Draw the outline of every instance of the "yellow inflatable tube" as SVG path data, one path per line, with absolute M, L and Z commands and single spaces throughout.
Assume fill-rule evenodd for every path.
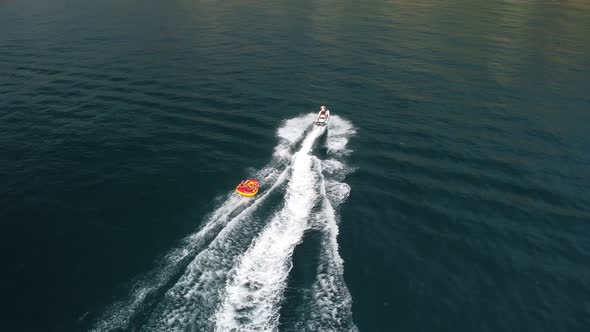
M 246 197 L 250 197 L 254 196 L 258 193 L 259 187 L 259 183 L 257 180 L 253 179 L 249 179 L 242 181 L 236 188 L 236 192 L 241 195 Z

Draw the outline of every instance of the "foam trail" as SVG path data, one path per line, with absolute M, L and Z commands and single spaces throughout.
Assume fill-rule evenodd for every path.
M 309 227 L 308 222 L 309 216 L 317 200 L 317 173 L 313 169 L 317 159 L 310 154 L 314 143 L 319 136 L 324 132 L 325 128 L 314 127 L 311 132 L 304 140 L 300 150 L 293 156 L 292 173 L 285 199 L 285 205 L 274 217 L 262 233 L 252 244 L 241 258 L 234 274 L 234 278 L 227 285 L 225 291 L 225 298 L 215 316 L 216 331 L 266 331 L 276 329 L 278 322 L 278 307 L 291 266 L 290 258 L 297 243 L 301 241 L 304 231 Z
M 357 132 L 351 122 L 337 115 L 333 115 L 330 119 L 330 129 L 327 136 L 327 143 L 328 153 L 334 156 L 343 156 L 348 154 L 353 151 L 347 148 L 347 145 L 351 136 Z
M 322 198 L 322 210 L 315 219 L 314 226 L 322 230 L 323 235 L 320 256 L 320 262 L 317 269 L 317 277 L 312 287 L 312 302 L 306 310 L 309 316 L 299 322 L 298 330 L 311 331 L 358 331 L 352 320 L 352 299 L 343 279 L 343 261 L 339 254 L 337 238 L 339 230 L 335 211 L 331 201 L 341 203 L 348 195 L 351 189 L 348 185 L 341 183 L 333 189 L 335 196 L 331 196 L 326 190 L 327 182 L 322 174 L 321 179 L 320 194 Z
M 339 230 L 336 208 L 346 200 L 349 195 L 351 189 L 348 184 L 341 182 L 352 169 L 344 163 L 343 158 L 351 152 L 347 147 L 348 140 L 355 132 L 351 123 L 339 117 L 333 117 L 326 143 L 329 159 L 321 161 L 319 195 L 321 199 L 320 208 L 313 216 L 310 223 L 312 228 L 321 233 L 320 248 L 316 277 L 309 291 L 304 293 L 304 305 L 299 311 L 299 316 L 293 328 L 297 331 L 351 331 L 359 331 L 352 321 L 352 299 L 344 281 L 343 274 L 344 270 L 343 261 L 339 254 L 337 238 Z
M 267 196 L 283 183 L 288 172 L 288 168 L 283 169 L 292 156 L 291 150 L 302 137 L 311 122 L 312 114 L 307 114 L 285 121 L 276 133 L 280 140 L 275 148 L 275 152 L 270 163 L 255 175 L 261 180 L 261 187 L 271 188 L 257 198 L 252 206 L 247 207 L 252 200 L 229 194 L 225 201 L 209 216 L 204 226 L 197 232 L 184 239 L 179 246 L 156 262 L 156 267 L 133 283 L 130 294 L 126 300 L 117 302 L 108 307 L 95 323 L 90 331 L 108 331 L 133 328 L 133 322 L 138 315 L 147 315 L 143 311 L 157 300 L 158 295 L 168 288 L 175 278 L 190 262 L 201 249 L 210 241 L 232 220 L 238 220 L 246 218 Z
M 275 148 L 273 155 L 273 157 L 279 160 L 290 162 L 293 155 L 292 148 L 300 141 L 304 134 L 306 128 L 308 128 L 315 118 L 315 114 L 311 113 L 293 118 L 285 121 L 281 127 L 277 131 L 277 135 L 280 139 L 279 143 Z
M 210 330 L 212 323 L 210 319 L 219 303 L 221 288 L 225 285 L 229 273 L 234 267 L 239 256 L 248 246 L 265 224 L 256 221 L 256 216 L 252 214 L 267 198 L 278 187 L 287 179 L 291 166 L 285 169 L 278 177 L 274 185 L 263 193 L 256 201 L 239 215 L 228 222 L 208 248 L 199 253 L 187 268 L 185 272 L 175 285 L 168 290 L 163 299 L 159 304 L 144 329 L 150 331 L 184 331 L 189 325 L 195 330 Z M 299 139 L 303 134 L 305 128 L 310 126 L 309 115 L 305 115 L 285 122 L 278 132 L 281 142 L 275 151 L 288 151 Z M 302 146 L 309 140 L 310 133 L 303 141 Z

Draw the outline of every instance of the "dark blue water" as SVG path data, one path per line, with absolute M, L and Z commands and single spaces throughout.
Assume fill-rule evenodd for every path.
M 230 330 L 335 331 L 586 331 L 590 325 L 590 104 L 590 4 L 586 1 L 419 1 L 172 1 L 0 0 L 0 202 L 3 316 L 2 331 Z M 230 193 L 241 179 L 256 176 L 263 181 L 258 199 L 241 200 Z M 334 115 L 326 129 L 312 128 L 313 114 L 321 104 L 328 104 Z

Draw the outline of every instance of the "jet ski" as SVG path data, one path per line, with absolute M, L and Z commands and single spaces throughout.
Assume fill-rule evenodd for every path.
M 259 184 L 258 180 L 252 179 L 247 179 L 243 181 L 236 187 L 236 192 L 242 196 L 251 197 L 256 195 L 259 189 Z
M 321 106 L 320 112 L 319 112 L 317 117 L 315 121 L 315 125 L 321 126 L 325 126 L 329 123 L 328 122 L 330 116 L 330 112 L 325 106 Z

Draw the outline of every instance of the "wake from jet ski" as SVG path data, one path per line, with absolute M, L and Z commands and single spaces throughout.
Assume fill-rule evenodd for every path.
M 338 229 L 334 207 L 343 202 L 351 190 L 347 184 L 336 181 L 335 173 L 343 174 L 345 165 L 336 159 L 325 161 L 332 179 L 327 182 L 322 171 L 322 161 L 311 154 L 313 144 L 324 131 L 326 127 L 315 127 L 305 139 L 300 150 L 294 155 L 293 170 L 288 185 L 283 208 L 275 214 L 270 222 L 242 256 L 225 289 L 224 300 L 215 315 L 215 331 L 274 331 L 278 330 L 280 305 L 283 299 L 289 273 L 292 267 L 292 257 L 294 249 L 302 240 L 306 230 L 313 227 L 322 231 L 322 243 L 316 281 L 311 289 L 312 299 L 307 304 L 306 316 L 299 322 L 297 330 L 318 331 L 357 331 L 356 327 L 353 323 L 351 311 L 352 300 L 343 280 L 343 262 L 339 255 L 337 239 Z M 339 117 L 333 134 L 328 137 L 327 146 L 329 154 L 337 158 L 347 154 L 346 143 L 354 131 L 351 124 Z M 314 212 L 314 207 L 320 205 L 319 212 Z
M 346 200 L 350 192 L 350 186 L 335 180 L 328 180 L 322 173 L 320 181 L 320 191 L 322 198 L 322 209 L 314 219 L 312 227 L 322 232 L 322 245 L 320 251 L 320 262 L 317 268 L 317 277 L 312 287 L 311 295 L 313 300 L 309 304 L 307 312 L 308 316 L 298 322 L 298 331 L 358 331 L 352 320 L 352 299 L 344 281 L 343 275 L 344 271 L 343 261 L 339 254 L 337 238 L 339 230 L 335 208 Z
M 178 248 L 171 251 L 154 269 L 136 282 L 127 299 L 113 304 L 94 325 L 93 331 L 135 330 L 150 331 L 277 331 L 279 322 L 279 314 L 293 260 L 293 250 L 302 240 L 306 230 L 313 229 L 322 231 L 321 247 L 318 253 L 320 259 L 313 285 L 307 290 L 306 313 L 296 325 L 296 331 L 355 331 L 351 311 L 351 298 L 343 279 L 343 263 L 338 251 L 338 224 L 337 207 L 346 200 L 351 188 L 342 181 L 351 168 L 346 165 L 345 160 L 350 151 L 346 148 L 348 140 L 355 132 L 351 123 L 338 116 L 333 115 L 329 126 L 314 126 L 315 114 L 307 114 L 284 122 L 277 132 L 279 142 L 268 165 L 253 175 L 260 180 L 260 191 L 257 196 L 248 198 L 232 193 L 209 216 L 204 226 L 197 232 L 187 237 Z M 313 154 L 317 142 L 323 142 L 328 157 L 323 161 Z
M 308 227 L 308 222 L 311 211 L 317 199 L 317 172 L 312 171 L 318 164 L 318 160 L 310 154 L 313 145 L 317 138 L 324 132 L 325 128 L 314 128 L 310 134 L 304 139 L 301 149 L 295 154 L 292 167 L 293 171 L 287 187 L 287 191 L 283 208 L 277 212 L 269 224 L 241 258 L 233 279 L 225 289 L 225 299 L 220 309 L 216 314 L 216 331 L 270 331 L 276 328 L 278 321 L 278 305 L 290 270 L 289 261 L 296 244 L 301 240 L 303 233 Z

